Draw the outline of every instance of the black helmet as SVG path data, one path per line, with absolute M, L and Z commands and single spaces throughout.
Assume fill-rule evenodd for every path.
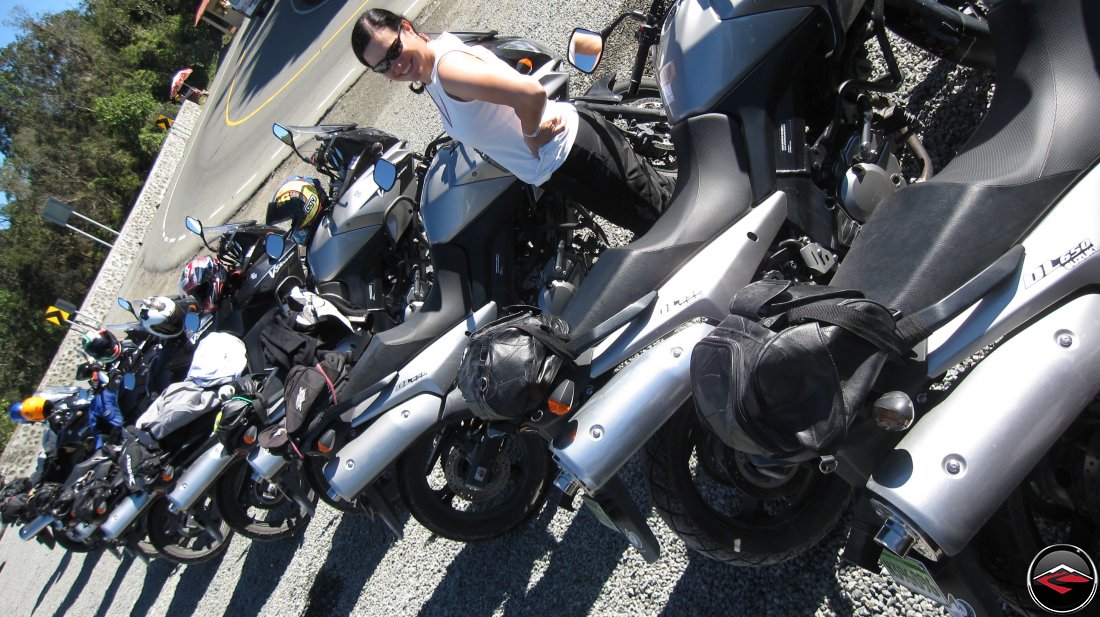
M 82 342 L 82 351 L 101 365 L 105 365 L 115 361 L 119 358 L 121 351 L 121 346 L 116 336 L 108 330 L 100 330 L 96 333 L 90 332 L 85 332 Z

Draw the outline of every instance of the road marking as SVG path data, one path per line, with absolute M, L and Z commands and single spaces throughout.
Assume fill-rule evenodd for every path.
M 360 6 L 330 37 L 310 58 L 302 67 L 273 94 L 250 113 L 238 120 L 230 118 L 229 111 L 236 83 L 236 79 L 232 82 L 227 90 L 225 108 L 225 122 L 227 126 L 234 127 L 247 121 L 283 92 L 287 87 L 297 79 L 328 46 L 351 22 L 357 19 L 370 0 L 365 0 Z
M 348 71 L 342 79 L 341 78 L 323 101 L 318 105 L 318 110 L 324 110 L 330 105 L 330 101 L 334 100 L 335 94 L 340 90 L 345 89 L 345 82 L 355 73 L 360 70 L 354 67 Z

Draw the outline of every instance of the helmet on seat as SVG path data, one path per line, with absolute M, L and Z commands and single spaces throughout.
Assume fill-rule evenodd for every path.
M 283 183 L 276 192 L 272 201 L 281 207 L 296 213 L 295 220 L 295 230 L 301 230 L 307 229 L 320 218 L 320 214 L 328 204 L 328 198 L 319 180 L 300 176 L 294 176 Z
M 216 258 L 209 256 L 203 256 L 190 260 L 182 269 L 179 287 L 182 294 L 192 296 L 204 311 L 213 311 L 216 307 L 223 294 L 225 283 L 228 276 L 228 270 Z
M 168 297 L 160 296 L 143 298 L 137 313 L 142 328 L 153 335 L 163 338 L 171 338 L 183 332 L 184 308 Z
M 100 330 L 96 332 L 86 331 L 83 336 L 81 346 L 84 353 L 101 365 L 106 365 L 117 360 L 121 353 L 121 344 L 115 335 L 107 330 Z

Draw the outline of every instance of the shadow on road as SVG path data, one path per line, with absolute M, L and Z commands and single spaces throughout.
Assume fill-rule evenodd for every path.
M 60 577 L 64 572 L 71 560 L 72 556 L 72 552 L 65 551 L 57 567 L 42 589 L 34 605 L 33 612 L 40 606 L 43 600 L 53 585 Z
M 195 615 L 197 606 L 217 573 L 226 553 L 224 552 L 215 558 L 202 563 L 186 566 L 176 586 L 174 594 L 166 614 L 169 617 L 179 616 L 179 617 Z
M 84 555 L 83 563 L 80 571 L 70 587 L 65 597 L 60 604 L 55 612 L 55 616 L 64 616 L 69 610 L 83 591 L 102 555 L 102 551 L 96 551 Z
M 305 525 L 293 536 L 277 541 L 252 541 L 241 568 L 240 578 L 224 613 L 227 617 L 241 615 L 257 615 L 280 582 L 296 552 L 303 545 Z
M 362 592 L 364 585 L 393 544 L 394 536 L 382 522 L 363 515 L 343 514 L 333 536 L 331 548 L 325 562 L 316 574 L 307 595 L 306 605 L 301 617 L 327 617 L 331 615 L 346 615 L 351 613 Z M 399 516 L 402 527 L 408 518 L 408 513 L 400 512 Z
M 131 566 L 134 559 L 131 555 L 125 554 L 117 568 L 110 584 L 105 591 L 101 600 L 100 605 L 94 617 L 105 617 L 108 612 L 120 586 Z
M 141 592 L 130 613 L 131 617 L 143 616 L 148 614 L 158 598 L 169 576 L 176 570 L 177 566 L 162 559 L 158 559 L 149 564 L 146 569 L 145 579 L 141 587 Z

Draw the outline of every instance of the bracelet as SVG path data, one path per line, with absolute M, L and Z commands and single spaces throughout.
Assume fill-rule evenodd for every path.
M 525 132 L 523 132 L 521 127 L 521 133 L 524 137 L 529 138 L 534 138 L 538 136 L 541 132 L 542 128 L 540 122 L 535 131 L 529 134 Z

